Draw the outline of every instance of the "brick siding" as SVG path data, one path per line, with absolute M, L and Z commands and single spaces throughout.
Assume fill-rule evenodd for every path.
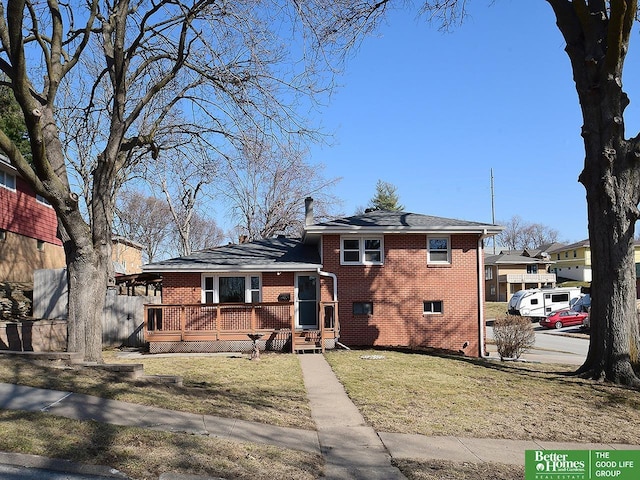
M 478 331 L 478 294 L 477 235 L 451 235 L 451 265 L 427 265 L 427 235 L 413 234 L 392 234 L 384 236 L 384 266 L 352 266 L 340 265 L 340 235 L 325 235 L 323 239 L 323 271 L 337 274 L 340 328 L 340 341 L 348 346 L 389 346 L 430 347 L 459 352 L 467 341 L 466 355 L 476 356 L 480 354 Z M 201 303 L 201 273 L 163 273 L 163 303 Z M 275 273 L 267 272 L 262 274 L 262 300 L 273 303 L 281 293 L 289 293 L 294 300 L 294 274 L 290 272 Z M 333 301 L 333 283 L 331 278 L 320 277 L 320 296 L 323 301 Z M 353 302 L 373 302 L 373 315 L 352 315 Z M 423 301 L 443 301 L 443 314 L 423 314 Z
M 340 265 L 340 235 L 324 235 L 323 240 L 323 270 L 337 274 L 341 342 L 349 346 L 393 346 L 430 347 L 459 351 L 467 341 L 466 355 L 480 355 L 478 333 L 478 304 L 477 235 L 451 235 L 452 260 L 450 265 L 427 265 L 427 235 L 411 234 L 384 235 L 384 266 L 362 266 Z M 373 302 L 373 315 L 353 315 L 352 310 L 353 302 Z M 430 315 L 423 314 L 423 301 L 443 301 L 443 313 Z

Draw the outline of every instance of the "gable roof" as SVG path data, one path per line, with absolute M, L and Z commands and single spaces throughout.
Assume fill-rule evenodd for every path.
M 564 244 L 560 244 L 546 251 L 549 253 L 555 253 L 567 250 L 575 249 L 583 247 L 589 247 L 590 245 L 589 239 L 585 239 L 568 245 Z
M 392 233 L 396 232 L 409 233 L 463 233 L 496 234 L 501 232 L 505 228 L 497 225 L 418 214 L 400 211 L 377 210 L 362 214 L 312 225 L 306 225 L 305 230 L 306 234 L 335 233 L 354 233 L 362 231 L 378 233 Z
M 240 244 L 231 244 L 195 252 L 189 255 L 149 264 L 142 267 L 144 272 L 163 272 L 178 271 L 196 272 L 241 270 L 250 271 L 287 271 L 316 270 L 321 267 L 320 258 L 317 248 L 311 245 L 305 245 L 298 239 L 281 237 L 277 237 Z
M 526 256 L 510 253 L 501 253 L 497 255 L 491 255 L 485 256 L 485 265 L 507 265 L 528 264 L 526 265 L 535 264 L 551 264 L 556 262 L 545 260 L 533 257 Z

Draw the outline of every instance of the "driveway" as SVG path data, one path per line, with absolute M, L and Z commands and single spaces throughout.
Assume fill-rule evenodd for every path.
M 553 330 L 542 328 L 537 322 L 533 324 L 536 337 L 534 347 L 520 358 L 527 361 L 546 363 L 559 363 L 580 366 L 585 361 L 589 346 L 589 339 L 588 334 L 584 333 L 579 327 L 566 327 L 561 329 Z M 495 344 L 489 344 L 486 349 L 490 352 L 490 357 L 499 358 Z M 487 340 L 493 340 L 493 326 L 487 326 Z

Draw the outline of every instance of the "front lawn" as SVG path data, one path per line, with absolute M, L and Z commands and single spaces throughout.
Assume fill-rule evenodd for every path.
M 482 360 L 465 357 L 442 357 L 423 354 L 373 350 L 369 351 L 334 351 L 327 354 L 327 359 L 364 417 L 378 431 L 413 433 L 431 436 L 446 436 L 610 443 L 625 443 L 640 445 L 640 393 L 616 386 L 579 379 L 568 375 L 572 367 Z M 381 355 L 383 359 L 371 359 Z
M 143 363 L 145 374 L 179 375 L 183 377 L 184 383 L 182 387 L 129 380 L 99 369 L 71 367 L 0 355 L 0 382 L 12 383 L 50 389 L 69 391 L 145 405 L 200 414 L 216 415 L 282 426 L 314 430 L 300 366 L 296 356 L 280 354 L 262 354 L 260 362 L 252 362 L 245 356 L 184 356 L 156 357 L 148 355 L 130 359 L 116 358 L 116 352 L 104 352 L 105 361 L 109 363 Z

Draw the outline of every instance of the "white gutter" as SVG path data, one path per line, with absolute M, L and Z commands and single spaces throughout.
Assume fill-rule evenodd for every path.
M 478 298 L 479 302 L 478 309 L 479 335 L 479 349 L 480 357 L 484 358 L 486 354 L 485 349 L 485 329 L 484 308 L 483 308 L 485 299 L 484 298 L 484 255 L 483 240 L 488 237 L 486 229 L 483 234 L 480 235 L 478 242 L 477 254 L 478 274 Z
M 317 273 L 322 276 L 329 277 L 333 279 L 333 301 L 336 302 L 338 301 L 337 292 L 337 278 L 336 274 L 328 272 L 323 271 L 319 268 L 318 267 L 317 272 Z

